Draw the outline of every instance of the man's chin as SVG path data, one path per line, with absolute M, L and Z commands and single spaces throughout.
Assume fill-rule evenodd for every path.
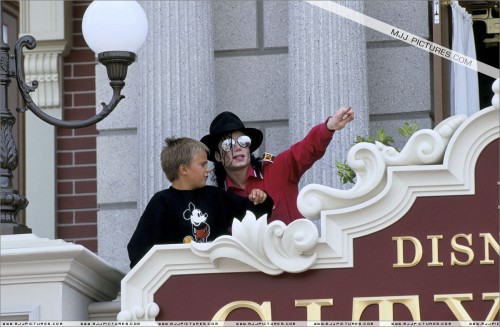
M 248 162 L 235 162 L 233 161 L 232 165 L 227 169 L 232 170 L 239 170 L 244 169 L 248 167 L 250 163 Z

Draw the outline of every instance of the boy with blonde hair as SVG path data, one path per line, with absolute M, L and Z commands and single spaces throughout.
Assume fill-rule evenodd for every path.
M 206 145 L 198 141 L 188 138 L 167 138 L 161 154 L 161 165 L 166 176 L 172 184 L 170 188 L 157 192 L 152 198 L 148 204 L 127 247 L 132 267 L 156 244 L 188 243 L 192 241 L 199 242 L 209 242 L 222 235 L 228 234 L 234 218 L 242 219 L 248 210 L 252 211 L 257 218 L 267 213 L 270 218 L 273 206 L 273 200 L 264 191 L 257 189 L 252 190 L 247 199 L 213 186 L 207 186 L 206 181 L 209 175 L 209 169 L 207 156 L 209 151 Z

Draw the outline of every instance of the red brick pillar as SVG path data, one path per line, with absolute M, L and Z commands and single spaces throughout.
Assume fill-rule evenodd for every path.
M 57 238 L 83 245 L 92 251 L 97 252 L 97 181 L 96 158 L 96 138 L 97 132 L 95 125 L 81 129 L 58 129 L 57 136 L 57 172 L 58 178 L 57 201 Z M 64 74 L 63 92 L 64 96 L 63 119 L 68 120 L 80 120 L 93 116 L 95 112 L 96 101 L 95 90 L 95 70 L 96 60 L 94 52 L 88 48 L 83 37 L 81 25 L 84 12 L 91 1 L 74 1 L 73 6 L 73 46 L 69 55 L 63 58 Z

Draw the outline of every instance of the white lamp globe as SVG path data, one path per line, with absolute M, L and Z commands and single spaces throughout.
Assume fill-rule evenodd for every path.
M 144 42 L 146 38 L 148 30 L 148 23 L 146 15 L 141 5 L 136 1 L 129 0 L 121 1 L 114 1 L 95 0 L 90 4 L 85 12 L 82 23 L 82 29 L 83 35 L 89 47 L 97 54 L 110 51 L 124 51 L 131 52 L 136 54 Z

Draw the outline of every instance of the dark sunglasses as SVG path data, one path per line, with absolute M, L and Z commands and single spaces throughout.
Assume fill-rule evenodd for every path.
M 226 152 L 230 152 L 237 142 L 240 147 L 245 148 L 249 147 L 251 144 L 251 138 L 248 136 L 244 135 L 237 138 L 236 142 L 234 139 L 230 138 L 226 139 L 222 141 L 221 148 Z

